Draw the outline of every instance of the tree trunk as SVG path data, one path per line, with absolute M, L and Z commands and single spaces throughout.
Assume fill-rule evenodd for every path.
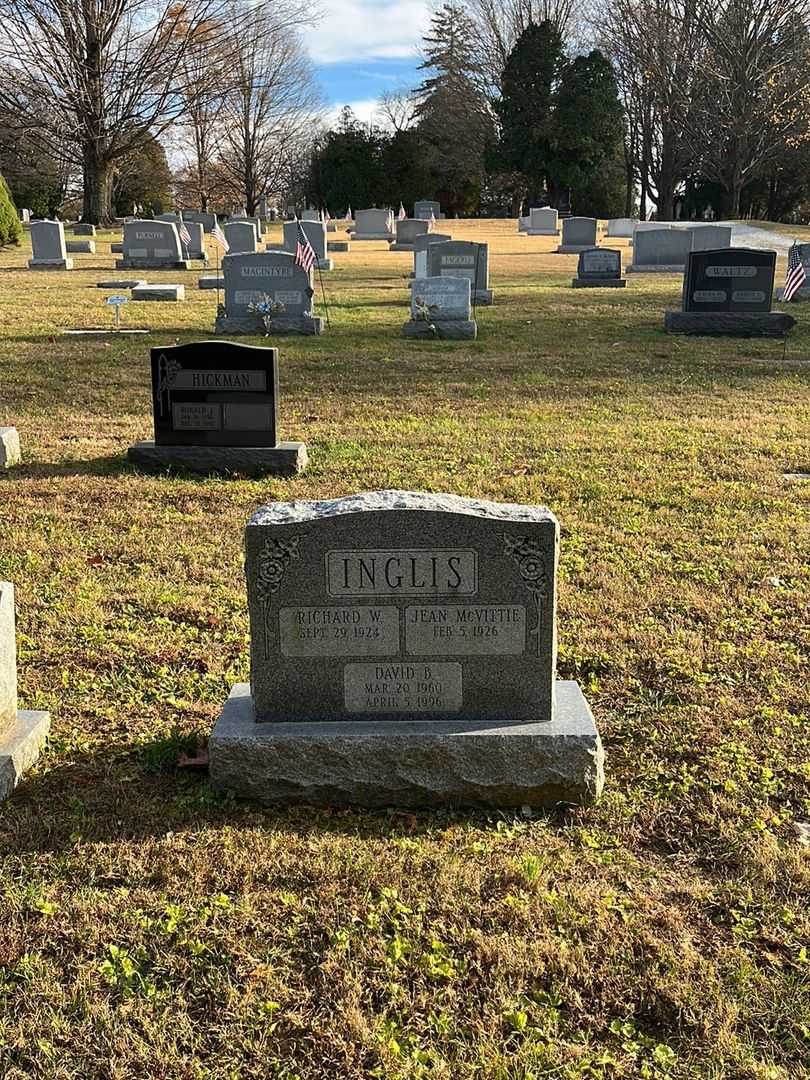
M 86 223 L 102 226 L 110 225 L 113 221 L 111 198 L 113 167 L 111 162 L 97 157 L 95 142 L 85 147 L 83 175 L 83 205 L 82 220 Z

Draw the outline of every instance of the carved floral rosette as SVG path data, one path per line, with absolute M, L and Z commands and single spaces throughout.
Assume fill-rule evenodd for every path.
M 299 537 L 293 537 L 285 539 L 268 538 L 258 559 L 257 592 L 262 604 L 262 612 L 264 639 L 264 658 L 269 660 L 270 644 L 273 634 L 271 618 L 272 612 L 272 598 L 281 585 L 291 559 L 298 558 Z
M 536 655 L 541 657 L 541 630 L 544 602 L 549 598 L 550 588 L 550 578 L 544 563 L 542 548 L 538 540 L 524 536 L 503 535 L 505 554 L 512 558 L 517 564 L 523 584 L 534 600 L 536 608 L 537 626 L 528 632 L 536 637 Z

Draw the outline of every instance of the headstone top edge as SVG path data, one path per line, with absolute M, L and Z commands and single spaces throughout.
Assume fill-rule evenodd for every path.
M 324 500 L 298 500 L 268 505 L 260 508 L 251 515 L 247 527 L 298 523 L 331 518 L 358 513 L 382 511 L 429 511 L 520 523 L 538 523 L 549 522 L 557 526 L 556 516 L 547 507 L 494 502 L 450 494 L 389 490 L 380 490 Z

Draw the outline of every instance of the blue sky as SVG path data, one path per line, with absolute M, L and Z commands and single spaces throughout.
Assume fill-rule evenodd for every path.
M 332 114 L 348 103 L 362 121 L 372 119 L 376 101 L 382 93 L 412 88 L 419 80 L 416 68 L 420 61 L 419 52 L 422 32 L 429 22 L 430 8 L 426 0 L 323 0 L 324 17 L 315 30 L 306 32 L 304 39 L 315 65 L 315 70 Z

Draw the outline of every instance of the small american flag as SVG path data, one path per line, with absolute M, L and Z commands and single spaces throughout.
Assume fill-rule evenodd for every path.
M 308 238 L 304 234 L 303 237 L 299 236 L 297 243 L 296 250 L 295 263 L 302 268 L 305 272 L 309 273 L 316 262 L 316 254 Z
M 211 235 L 212 239 L 221 249 L 226 255 L 229 250 L 229 245 L 221 228 L 218 222 L 217 222 L 212 230 Z
M 179 228 L 179 238 L 181 242 L 187 249 L 190 248 L 191 242 L 191 236 L 188 230 L 185 222 L 181 221 Z
M 407 216 L 404 206 L 401 202 L 398 214 L 398 220 L 406 220 Z
M 790 302 L 795 295 L 805 282 L 806 276 L 805 269 L 799 254 L 798 246 L 795 242 L 791 247 L 788 256 L 785 284 L 783 294 L 783 302 Z
M 349 221 L 353 221 L 353 216 L 351 206 L 348 206 L 344 220 Z

